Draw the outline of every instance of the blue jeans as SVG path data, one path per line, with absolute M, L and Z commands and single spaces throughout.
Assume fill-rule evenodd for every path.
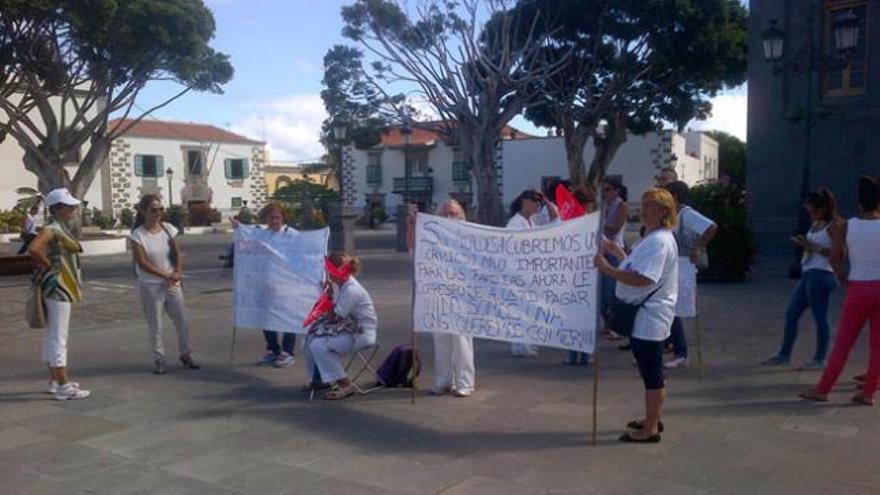
M 279 347 L 278 338 L 278 332 L 273 331 L 263 330 L 263 334 L 267 345 L 266 350 L 273 353 L 278 356 L 283 351 L 294 356 L 294 351 L 296 336 L 294 333 L 290 333 L 284 332 L 283 335 L 281 344 Z
M 778 354 L 780 357 L 789 358 L 798 335 L 798 321 L 807 308 L 810 308 L 817 326 L 817 344 L 813 360 L 824 362 L 827 353 L 830 336 L 830 328 L 828 318 L 828 313 L 830 296 L 836 285 L 834 274 L 825 270 L 812 269 L 805 272 L 792 293 L 785 316 L 785 326 L 782 346 Z
M 672 346 L 675 358 L 688 358 L 688 346 L 682 319 L 679 317 L 675 317 L 671 325 L 669 341 Z

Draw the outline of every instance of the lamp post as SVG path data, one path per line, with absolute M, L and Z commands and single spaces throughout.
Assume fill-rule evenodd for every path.
M 851 10 L 838 15 L 833 20 L 833 37 L 836 56 L 822 54 L 817 57 L 813 29 L 815 18 L 814 8 L 810 8 L 807 23 L 807 34 L 808 46 L 804 61 L 799 60 L 798 53 L 785 62 L 785 31 L 778 26 L 778 20 L 771 20 L 770 25 L 762 34 L 763 55 L 766 61 L 772 64 L 772 71 L 775 76 L 781 75 L 787 71 L 792 74 L 805 76 L 807 84 L 806 99 L 804 110 L 788 117 L 793 122 L 804 121 L 805 131 L 804 153 L 801 168 L 801 179 L 799 195 L 799 206 L 802 206 L 810 192 L 810 186 L 813 127 L 818 119 L 829 116 L 831 112 L 828 108 L 814 108 L 814 76 L 823 74 L 827 70 L 844 68 L 848 66 L 851 55 L 857 50 L 860 20 Z M 810 220 L 805 208 L 799 207 L 797 233 L 806 233 L 809 228 Z M 800 262 L 802 250 L 799 246 L 795 251 L 795 258 L 789 270 L 791 276 L 800 276 Z
M 411 140 L 412 129 L 409 125 L 405 124 L 399 129 L 404 139 L 404 185 L 403 204 L 407 206 L 410 202 L 410 184 L 412 172 L 412 165 L 410 160 L 409 151 Z
M 339 117 L 336 117 L 331 125 L 336 150 L 337 154 L 336 158 L 337 162 L 337 177 L 339 190 L 343 203 L 345 203 L 345 199 L 343 173 L 344 164 L 343 163 L 343 148 L 347 138 L 347 123 Z
M 172 185 L 173 169 L 170 167 L 168 167 L 165 172 L 168 182 L 168 189 L 169 199 L 168 197 L 169 205 L 169 209 L 173 204 L 173 192 Z

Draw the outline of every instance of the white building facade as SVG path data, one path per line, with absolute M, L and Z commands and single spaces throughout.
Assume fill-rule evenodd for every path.
M 181 204 L 187 207 L 203 204 L 217 209 L 226 216 L 237 212 L 244 205 L 255 211 L 266 203 L 268 195 L 264 174 L 267 156 L 266 144 L 209 125 L 149 120 L 145 120 L 136 124 L 120 138 L 114 141 L 109 160 L 102 171 L 101 187 L 105 210 L 112 210 L 114 214 L 125 208 L 132 209 L 144 194 L 158 194 L 164 204 Z
M 382 144 L 366 149 L 346 148 L 344 154 L 344 198 L 348 204 L 358 207 L 369 207 L 377 203 L 391 214 L 402 203 L 405 196 L 423 211 L 431 211 L 437 204 L 450 197 L 459 199 L 470 213 L 475 207 L 475 184 L 459 150 L 446 144 L 439 136 L 414 133 L 408 143 L 401 143 L 399 139 L 383 139 Z M 640 193 L 654 185 L 655 178 L 663 167 L 674 167 L 680 179 L 692 186 L 718 180 L 718 143 L 706 135 L 698 132 L 681 133 L 666 131 L 639 136 L 629 136 L 626 142 L 618 151 L 606 174 L 619 177 L 630 192 L 630 201 L 637 205 Z M 539 189 L 554 179 L 566 179 L 569 175 L 563 137 L 530 137 L 520 134 L 514 138 L 504 137 L 499 141 L 496 156 L 503 201 L 507 205 L 524 189 Z M 585 163 L 589 166 L 595 153 L 592 143 L 588 142 L 584 152 Z M 405 161 L 410 161 L 410 174 L 406 173 Z

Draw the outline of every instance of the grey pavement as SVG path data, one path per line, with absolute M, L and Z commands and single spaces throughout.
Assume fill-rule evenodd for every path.
M 539 494 L 877 494 L 880 490 L 878 409 L 848 404 L 854 388 L 849 378 L 866 367 L 866 342 L 860 342 L 829 404 L 800 402 L 796 392 L 818 380 L 818 374 L 756 365 L 776 350 L 791 281 L 768 269 L 746 284 L 709 284 L 700 286 L 704 378 L 696 365 L 694 323 L 690 323 L 691 367 L 669 372 L 670 395 L 665 416 L 666 432 L 660 445 L 636 446 L 618 443 L 623 424 L 643 413 L 642 388 L 629 354 L 616 350 L 617 342 L 601 341 L 598 356 L 598 443 L 591 446 L 593 368 L 562 366 L 563 351 L 545 348 L 534 361 L 510 357 L 507 344 L 482 340 L 476 344 L 477 392 L 470 398 L 434 397 L 419 389 L 412 405 L 409 390 L 386 390 L 340 402 L 312 401 L 296 389 L 305 382 L 301 363 L 283 371 L 254 365 L 263 348 L 259 332 L 239 331 L 232 365 L 231 271 L 220 268 L 216 258 L 230 238 L 227 234 L 186 237 L 189 271 L 185 283 L 197 355 L 205 369 L 192 372 L 173 365 L 166 376 L 151 375 L 151 357 L 126 255 L 86 259 L 86 300 L 73 311 L 70 348 L 71 374 L 94 394 L 89 400 L 59 403 L 43 392 L 46 372 L 38 362 L 42 331 L 28 329 L 22 320 L 25 287 L 23 277 L 0 278 L 0 454 L 0 494 L 19 494 Z M 358 237 L 364 266 L 362 280 L 377 302 L 383 356 L 395 344 L 408 342 L 411 286 L 407 257 L 386 249 L 393 240 L 388 232 L 361 232 Z M 814 345 L 813 323 L 806 316 L 793 362 L 806 361 Z M 420 383 L 430 383 L 432 354 L 429 336 L 419 336 L 425 366 Z M 174 352 L 173 331 L 166 328 L 166 345 Z M 841 296 L 834 297 L 835 319 Z

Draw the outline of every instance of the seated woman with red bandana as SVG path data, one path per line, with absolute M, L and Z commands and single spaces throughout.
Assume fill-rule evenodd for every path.
M 324 398 L 330 400 L 342 399 L 355 393 L 355 387 L 346 374 L 341 357 L 376 343 L 377 317 L 372 299 L 362 285 L 353 276 L 360 271 L 360 263 L 357 259 L 341 253 L 335 253 L 326 257 L 325 264 L 332 292 L 333 308 L 322 315 L 310 328 L 304 347 L 306 371 L 311 383 L 316 369 L 322 381 L 333 386 Z

